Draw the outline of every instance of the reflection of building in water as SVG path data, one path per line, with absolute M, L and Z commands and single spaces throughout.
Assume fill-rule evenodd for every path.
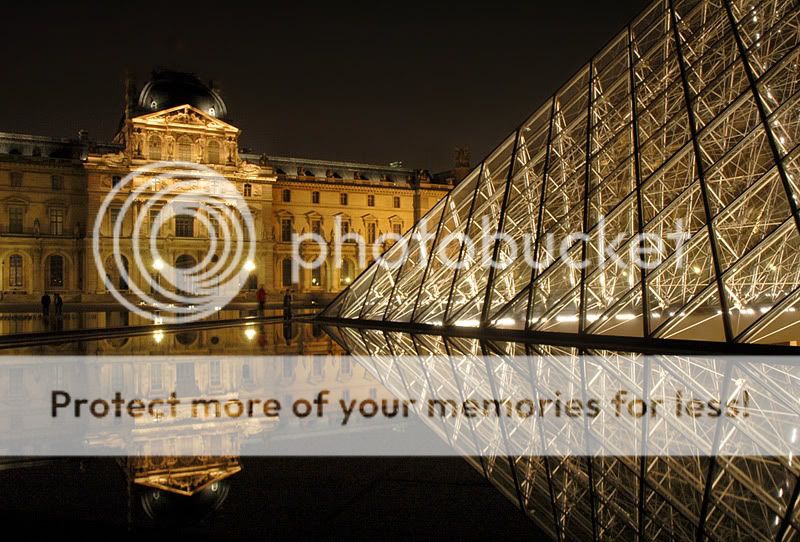
M 234 184 L 247 203 L 255 221 L 256 246 L 255 269 L 242 285 L 249 292 L 263 284 L 272 295 L 289 286 L 304 296 L 323 296 L 350 283 L 361 269 L 353 242 L 344 247 L 341 261 L 334 262 L 332 253 L 318 271 L 302 270 L 299 283 L 292 284 L 289 262 L 292 234 L 315 232 L 331 242 L 335 234 L 358 233 L 370 243 L 381 240 L 381 235 L 403 233 L 451 188 L 464 166 L 436 180 L 425 170 L 410 169 L 396 163 L 389 166 L 269 156 L 249 151 L 239 145 L 240 129 L 229 123 L 229 112 L 217 89 L 188 74 L 157 71 L 138 93 L 130 83 L 119 132 L 111 143 L 95 143 L 84 131 L 76 141 L 26 135 L 0 133 L 0 289 L 16 300 L 34 301 L 44 291 L 63 292 L 67 301 L 113 300 L 106 294 L 108 282 L 124 292 L 131 286 L 120 276 L 122 270 L 110 259 L 112 222 L 117 220 L 127 189 L 111 207 L 101 230 L 102 257 L 106 260 L 107 276 L 98 276 L 92 257 L 90 233 L 101 202 L 112 187 L 134 170 L 161 161 L 186 161 L 209 166 Z M 122 265 L 131 275 L 133 283 L 147 289 L 133 257 L 131 239 L 135 217 L 143 223 L 143 236 L 152 229 L 157 232 L 159 253 L 167 264 L 190 268 L 206 256 L 211 228 L 219 235 L 226 226 L 215 217 L 158 216 L 171 204 L 161 199 L 148 209 L 143 205 L 154 198 L 151 193 L 136 200 L 124 221 L 121 237 Z M 159 263 L 146 259 L 147 272 L 157 276 Z M 315 248 L 303 248 L 308 260 L 314 257 Z M 341 231 L 333 232 L 337 218 Z M 146 178 L 136 177 L 137 187 Z
M 162 456 L 148 456 L 144 457 L 128 457 L 124 462 L 132 481 L 137 484 L 182 495 L 189 496 L 208 488 L 213 492 L 217 492 L 219 482 L 241 471 L 241 467 L 237 457 L 207 456 L 182 456 L 178 457 Z
M 314 435 L 314 431 L 324 431 L 329 427 L 316 420 L 299 420 L 294 417 L 239 420 L 224 416 L 217 420 L 205 421 L 200 429 L 185 420 L 171 420 L 167 417 L 130 419 L 82 435 L 87 425 L 70 426 L 37 416 L 30 402 L 43 387 L 54 390 L 86 389 L 90 396 L 112 398 L 117 390 L 125 396 L 145 399 L 165 398 L 173 391 L 181 398 L 210 398 L 224 402 L 238 397 L 273 398 L 285 406 L 300 398 L 313 399 L 321 389 L 329 390 L 330 401 L 370 398 L 379 400 L 390 396 L 383 386 L 364 368 L 337 354 L 343 351 L 327 337 L 317 337 L 322 331 L 309 325 L 297 325 L 295 342 L 289 345 L 280 336 L 282 326 L 248 326 L 165 334 L 158 339 L 152 335 L 107 341 L 93 341 L 84 346 L 71 344 L 16 351 L 16 354 L 46 353 L 51 354 L 109 354 L 150 355 L 133 363 L 125 357 L 104 356 L 96 367 L 82 363 L 69 362 L 45 355 L 34 362 L 13 356 L 0 356 L 0 399 L 9 405 L 9 415 L 0 421 L 0 453 L 22 442 L 28 454 L 45 454 L 55 437 L 60 437 L 62 447 L 85 439 L 102 451 L 133 449 L 148 457 L 131 458 L 126 465 L 136 483 L 184 494 L 196 493 L 211 484 L 239 471 L 237 457 L 250 440 L 280 440 L 285 432 L 293 432 L 295 438 Z M 258 345 L 258 336 L 248 338 L 250 328 L 270 338 L 264 348 Z M 293 357 L 287 354 L 299 351 L 301 343 L 308 357 Z M 40 405 L 41 412 L 49 412 L 49 405 Z M 334 417 L 328 417 L 326 423 L 339 423 Z

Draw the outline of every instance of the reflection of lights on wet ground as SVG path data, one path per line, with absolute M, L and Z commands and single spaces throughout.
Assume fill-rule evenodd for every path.
M 157 343 L 161 343 L 164 337 L 164 333 L 161 331 L 155 331 L 153 334 L 153 340 Z
M 251 340 L 255 337 L 257 333 L 255 329 L 251 327 L 249 327 L 245 329 L 244 333 L 247 339 Z

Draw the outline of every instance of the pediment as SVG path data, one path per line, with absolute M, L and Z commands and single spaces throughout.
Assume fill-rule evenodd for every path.
M 238 133 L 239 129 L 190 105 L 184 105 L 139 116 L 133 119 L 135 124 L 145 124 L 150 126 L 179 127 L 188 128 L 186 127 L 213 129 Z

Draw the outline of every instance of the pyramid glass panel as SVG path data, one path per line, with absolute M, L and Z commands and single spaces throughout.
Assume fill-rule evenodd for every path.
M 758 342 L 787 343 L 797 339 L 791 311 L 800 284 L 795 257 L 799 236 L 797 147 L 800 142 L 800 15 L 796 1 L 660 0 L 653 2 L 480 163 L 473 172 L 406 235 L 407 259 L 390 270 L 369 267 L 323 314 L 323 318 L 437 326 L 579 334 L 590 346 L 592 337 L 614 335 L 645 341 L 656 338 L 736 343 Z M 396 258 L 401 249 L 392 247 L 385 258 Z

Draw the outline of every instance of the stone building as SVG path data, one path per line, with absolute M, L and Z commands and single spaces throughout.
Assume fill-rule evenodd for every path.
M 228 122 L 228 110 L 218 91 L 189 74 L 158 71 L 139 91 L 129 84 L 124 115 L 117 135 L 109 143 L 93 142 L 85 131 L 72 140 L 0 132 L 0 286 L 5 301 L 34 302 L 44 292 L 60 292 L 67 302 L 109 302 L 108 283 L 125 292 L 130 285 L 121 278 L 111 256 L 111 225 L 120 211 L 113 204 L 109 209 L 109 217 L 100 230 L 100 251 L 107 260 L 106 277 L 100 277 L 92 255 L 92 229 L 100 206 L 110 189 L 132 172 L 161 161 L 185 161 L 206 165 L 234 184 L 244 198 L 255 221 L 255 236 L 256 257 L 250 278 L 242 283 L 246 299 L 249 291 L 263 284 L 274 299 L 289 287 L 301 297 L 324 300 L 353 280 L 361 270 L 355 245 L 346 247 L 337 262 L 333 260 L 333 250 L 319 271 L 304 270 L 295 284 L 290 274 L 291 234 L 315 231 L 332 243 L 335 224 L 368 240 L 378 239 L 383 233 L 403 233 L 453 186 L 453 176 L 435 180 L 427 171 L 410 169 L 394 164 L 390 166 L 281 157 L 246 151 L 239 144 L 240 129 Z M 208 254 L 209 236 L 202 220 L 175 219 L 159 226 L 158 251 L 176 267 L 192 267 Z M 134 220 L 146 208 L 140 197 L 125 216 L 120 244 L 124 262 L 135 285 L 146 282 L 130 257 Z M 149 228 L 157 202 L 142 221 Z M 366 264 L 373 258 L 368 250 Z

